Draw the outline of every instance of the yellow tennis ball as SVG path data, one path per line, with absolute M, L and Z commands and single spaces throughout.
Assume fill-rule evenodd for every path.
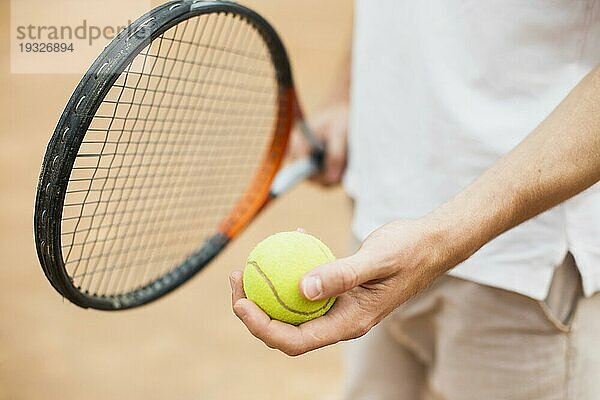
M 309 301 L 302 296 L 299 289 L 299 281 L 304 274 L 318 265 L 334 261 L 335 257 L 327 246 L 314 236 L 296 231 L 277 233 L 266 238 L 255 247 L 248 257 L 243 276 L 243 285 L 247 298 L 253 301 L 272 318 L 291 324 L 297 325 L 323 315 L 328 311 L 335 301 L 335 297 L 316 301 Z

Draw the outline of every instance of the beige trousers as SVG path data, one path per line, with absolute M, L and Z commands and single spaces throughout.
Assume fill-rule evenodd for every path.
M 555 273 L 548 298 L 542 302 L 511 292 L 447 276 L 441 278 L 419 296 L 403 305 L 363 337 L 345 344 L 345 399 L 402 400 L 442 399 L 447 400 L 551 400 L 600 400 L 600 293 L 588 299 L 582 296 L 580 279 L 573 258 L 569 255 Z

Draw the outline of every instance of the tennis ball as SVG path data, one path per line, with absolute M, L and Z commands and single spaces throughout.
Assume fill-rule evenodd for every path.
M 327 246 L 314 236 L 296 231 L 277 233 L 268 237 L 259 243 L 248 256 L 243 276 L 243 285 L 247 298 L 253 301 L 266 313 L 272 318 L 291 324 L 297 325 L 323 315 L 328 311 L 335 301 L 335 297 L 316 301 L 311 301 L 304 298 L 299 290 L 299 281 L 304 274 L 318 265 L 333 261 L 335 257 Z

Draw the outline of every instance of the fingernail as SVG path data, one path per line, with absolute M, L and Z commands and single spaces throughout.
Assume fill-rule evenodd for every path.
M 232 292 L 234 289 L 234 281 L 232 277 L 230 275 L 229 278 L 229 282 Z
M 321 279 L 317 276 L 313 276 L 303 279 L 303 291 L 305 295 L 308 299 L 313 300 L 317 298 L 322 294 L 323 290 L 322 283 Z

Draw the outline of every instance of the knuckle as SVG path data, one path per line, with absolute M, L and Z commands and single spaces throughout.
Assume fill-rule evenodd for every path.
M 297 339 L 299 340 L 294 340 L 290 342 L 285 345 L 285 349 L 283 350 L 285 354 L 291 357 L 296 357 L 306 352 L 306 347 L 305 342 L 301 339 Z
M 296 357 L 302 354 L 303 352 L 298 348 L 294 346 L 287 346 L 280 350 L 282 351 L 287 355 L 291 357 Z
M 257 333 L 257 335 L 268 347 L 273 348 L 277 348 L 278 344 L 272 334 L 271 334 L 266 330 L 262 330 Z
M 276 346 L 274 344 L 267 340 L 263 340 L 263 342 L 267 347 L 272 349 L 276 349 Z
M 284 351 L 285 354 L 291 357 L 296 357 L 300 355 L 301 353 L 294 349 L 289 349 L 286 351 Z
M 280 347 L 276 341 L 269 335 L 266 335 L 262 337 L 259 337 L 263 342 L 266 346 L 272 349 L 279 349 Z
M 339 277 L 339 281 L 341 282 L 343 290 L 346 291 L 351 289 L 358 285 L 359 277 L 358 273 L 355 267 L 349 264 L 345 264 L 338 270 Z
M 393 263 L 389 263 L 382 267 L 382 273 L 386 275 L 387 276 L 394 274 L 397 270 L 397 268 Z
M 258 327 L 260 328 L 256 328 L 254 332 L 253 332 L 255 336 L 264 342 L 268 347 L 272 348 L 276 348 L 277 344 L 273 337 L 268 330 L 264 327 Z
M 373 325 L 368 319 L 360 319 L 355 327 L 355 336 L 356 338 L 364 336 L 365 334 L 369 332 Z

